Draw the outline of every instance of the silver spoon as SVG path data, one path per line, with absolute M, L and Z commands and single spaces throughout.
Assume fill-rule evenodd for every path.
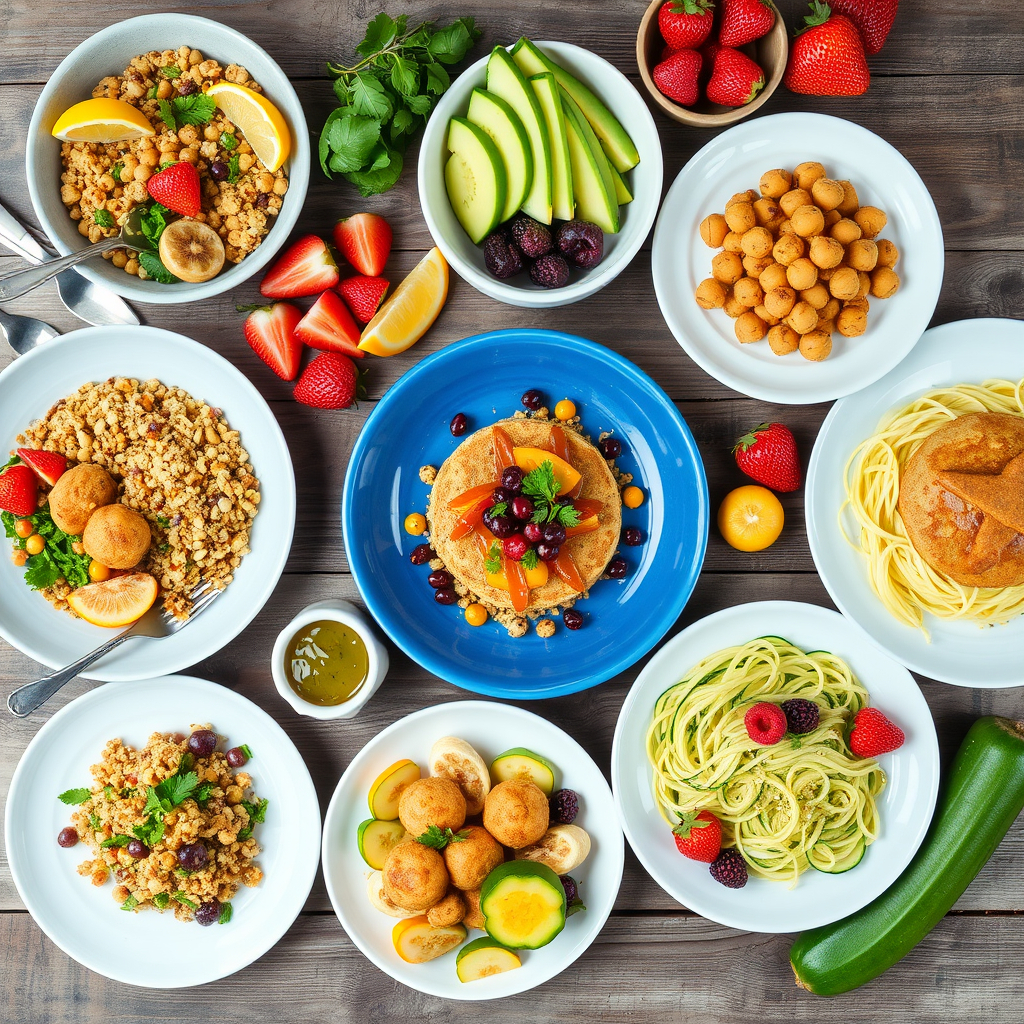
M 59 336 L 59 332 L 41 320 L 24 316 L 5 313 L 0 309 L 0 333 L 17 355 L 23 355 L 44 342 Z
M 138 251 L 152 247 L 151 243 L 141 231 L 141 220 L 143 208 L 136 206 L 129 214 L 118 236 L 101 241 L 75 253 L 29 268 L 15 271 L 0 277 L 0 301 L 6 301 L 23 295 L 50 280 L 58 274 L 95 255 L 99 255 L 116 248 L 128 248 Z

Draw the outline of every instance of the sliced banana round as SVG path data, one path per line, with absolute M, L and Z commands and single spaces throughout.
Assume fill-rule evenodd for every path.
M 183 281 L 191 283 L 201 283 L 214 278 L 223 268 L 225 261 L 225 251 L 223 243 L 216 231 L 207 224 L 185 217 L 170 223 L 161 234 L 158 247 L 160 259 L 167 270 Z
M 528 860 L 544 864 L 549 867 L 558 875 L 567 874 L 582 864 L 589 854 L 591 846 L 591 839 L 585 830 L 573 824 L 556 824 L 548 829 L 536 843 L 515 851 L 515 860 Z
M 417 916 L 421 911 L 410 911 L 399 907 L 390 900 L 384 892 L 383 875 L 380 870 L 375 870 L 367 876 L 367 894 L 372 905 L 379 911 L 389 916 L 402 919 Z
M 436 741 L 431 748 L 429 759 L 429 771 L 431 775 L 449 779 L 458 786 L 466 800 L 466 815 L 471 816 L 482 812 L 485 798 L 491 787 L 490 774 L 486 763 L 479 753 L 466 741 L 454 736 L 446 736 Z

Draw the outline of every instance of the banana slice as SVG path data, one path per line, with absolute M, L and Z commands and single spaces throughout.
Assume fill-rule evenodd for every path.
M 491 787 L 489 770 L 481 755 L 467 742 L 457 737 L 449 736 L 440 739 L 433 744 L 429 759 L 429 771 L 431 775 L 449 779 L 457 785 L 466 799 L 466 815 L 471 816 L 482 812 L 485 798 Z
M 160 260 L 169 272 L 185 282 L 198 283 L 210 280 L 220 272 L 225 263 L 225 248 L 217 232 L 206 224 L 189 218 L 182 218 L 168 225 L 161 234 L 158 245 Z
M 367 894 L 372 905 L 382 913 L 395 918 L 407 918 L 416 916 L 422 912 L 405 910 L 394 904 L 385 894 L 383 884 L 383 876 L 381 870 L 375 870 L 367 875 Z
M 579 866 L 588 856 L 591 846 L 591 841 L 587 832 L 578 826 L 570 824 L 557 824 L 550 827 L 536 843 L 515 851 L 515 860 L 529 860 L 546 865 L 559 875 L 567 874 Z

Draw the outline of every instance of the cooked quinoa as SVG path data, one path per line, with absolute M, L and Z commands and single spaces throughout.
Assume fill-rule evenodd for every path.
M 104 77 L 93 90 L 92 96 L 123 100 L 141 110 L 157 133 L 151 137 L 108 144 L 76 142 L 62 144 L 61 198 L 80 233 L 94 243 L 117 235 L 120 225 L 135 205 L 150 202 L 146 182 L 166 162 L 188 161 L 200 172 L 202 210 L 194 219 L 209 224 L 223 239 L 227 262 L 238 263 L 261 244 L 281 208 L 289 184 L 285 171 L 269 172 L 236 127 L 218 108 L 208 123 L 197 125 L 184 124 L 172 132 L 161 118 L 160 102 L 202 93 L 222 79 L 261 93 L 262 89 L 241 65 L 230 64 L 224 69 L 217 61 L 205 58 L 200 51 L 184 45 L 175 50 L 153 51 L 134 57 L 122 74 Z M 131 275 L 148 277 L 134 253 L 117 248 L 103 255 Z M 228 165 L 237 157 L 237 181 L 215 180 L 210 170 L 214 163 Z M 95 221 L 100 209 L 109 214 L 113 224 L 105 227 Z
M 222 413 L 181 389 L 158 382 L 113 377 L 102 383 L 84 384 L 76 393 L 57 402 L 44 418 L 31 425 L 17 440 L 20 446 L 57 451 L 73 463 L 94 463 L 106 469 L 118 485 L 118 500 L 139 512 L 150 524 L 152 544 L 139 568 L 153 575 L 162 589 L 165 609 L 180 617 L 188 616 L 189 595 L 202 577 L 218 588 L 227 587 L 249 546 L 249 533 L 260 502 L 259 484 L 238 432 L 229 427 Z M 41 593 L 55 606 L 72 614 L 66 599 L 72 588 L 63 579 Z
M 186 735 L 154 733 L 142 749 L 137 750 L 114 738 L 105 744 L 101 761 L 91 767 L 90 796 L 80 804 L 71 819 L 76 833 L 95 855 L 79 864 L 77 872 L 99 887 L 114 879 L 113 898 L 127 911 L 149 906 L 162 910 L 172 909 L 177 920 L 192 921 L 196 909 L 204 903 L 229 903 L 241 885 L 255 887 L 264 875 L 254 860 L 261 850 L 252 833 L 266 808 L 251 792 L 252 780 L 248 772 L 232 770 L 225 753 L 216 750 L 199 758 L 188 752 Z M 129 852 L 128 840 L 142 835 L 152 839 L 154 817 L 145 810 L 153 788 L 170 779 L 173 783 L 186 777 L 178 793 L 188 790 L 190 772 L 195 776 L 190 795 L 162 814 L 162 837 L 146 846 L 148 853 L 137 858 Z M 194 844 L 202 844 L 207 854 L 205 866 L 189 871 L 181 867 L 179 851 Z M 212 729 L 209 724 L 192 725 L 192 731 Z

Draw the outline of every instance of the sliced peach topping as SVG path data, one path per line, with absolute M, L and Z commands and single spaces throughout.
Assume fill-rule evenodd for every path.
M 584 589 L 584 584 L 577 567 L 570 553 L 562 546 L 557 556 L 550 564 L 556 575 L 575 591 L 581 593 Z
M 451 510 L 457 510 L 461 511 L 466 509 L 477 502 L 482 498 L 490 495 L 497 485 L 493 482 L 489 482 L 471 488 L 456 497 L 449 502 L 448 507 Z
M 551 427 L 550 442 L 553 453 L 565 463 L 570 464 L 570 459 L 567 440 L 563 427 L 556 424 Z M 571 491 L 564 496 L 576 498 L 582 488 L 582 476 L 575 486 Z
M 457 540 L 467 535 L 481 522 L 484 512 L 493 502 L 489 492 L 487 495 L 465 508 L 452 530 L 450 536 L 451 540 Z
M 524 473 L 528 473 L 538 468 L 545 462 L 551 463 L 554 476 L 559 486 L 559 495 L 565 495 L 572 491 L 582 479 L 582 474 L 563 459 L 548 450 L 532 447 L 515 447 L 513 451 L 515 463 Z
M 583 519 L 575 526 L 566 528 L 566 537 L 567 539 L 580 535 L 596 531 L 601 525 L 598 516 L 594 515 Z
M 517 464 L 514 455 L 515 449 L 511 438 L 505 430 L 498 426 L 493 426 L 492 432 L 496 474 L 499 479 L 504 469 Z

